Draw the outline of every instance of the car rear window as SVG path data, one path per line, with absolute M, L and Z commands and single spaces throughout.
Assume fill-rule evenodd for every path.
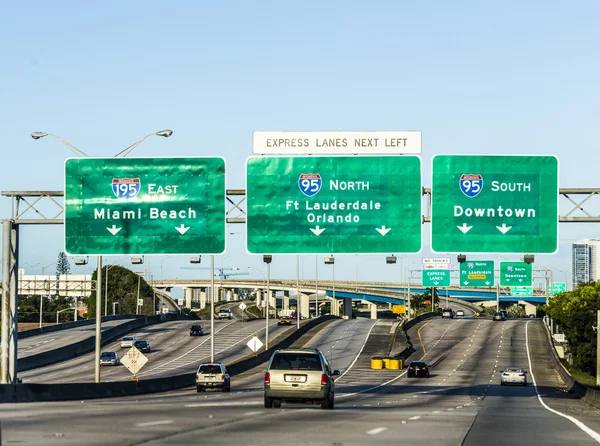
M 135 338 L 131 337 L 125 337 L 124 336 L 123 341 L 131 341 Z
M 522 372 L 521 369 L 513 368 L 509 368 L 505 370 L 505 372 L 512 373 L 520 373 Z
M 320 359 L 316 354 L 296 353 L 278 353 L 273 359 L 271 365 L 271 369 L 276 370 L 313 370 L 317 371 L 322 370 Z
M 204 374 L 218 374 L 222 373 L 221 367 L 218 365 L 202 365 L 201 367 L 200 365 L 199 373 Z

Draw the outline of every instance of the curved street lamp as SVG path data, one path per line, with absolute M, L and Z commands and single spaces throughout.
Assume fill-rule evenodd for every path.
M 95 352 L 95 382 L 100 383 L 100 361 L 101 339 L 101 300 L 102 296 L 101 292 L 102 282 L 102 255 L 99 255 L 97 265 L 97 278 L 96 309 Z M 87 154 L 60 137 L 51 133 L 41 132 L 32 132 L 31 137 L 35 140 L 48 136 L 52 136 L 56 138 L 78 156 L 89 157 Z M 134 143 L 115 155 L 115 157 L 121 156 L 125 157 L 149 136 L 156 135 L 158 136 L 169 137 L 173 134 L 172 130 L 168 129 L 146 135 Z M 8 362 L 4 359 L 9 357 L 2 352 L 2 361 L 0 368 L 4 369 L 9 365 L 3 363 Z M 3 326 L 8 322 L 3 322 Z
M 126 157 L 130 153 L 142 142 L 148 137 L 154 135 L 160 136 L 168 138 L 173 134 L 173 130 L 168 129 L 148 134 L 113 156 L 116 157 Z

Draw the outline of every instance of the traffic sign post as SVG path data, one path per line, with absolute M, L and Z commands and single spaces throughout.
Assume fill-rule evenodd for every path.
M 72 158 L 65 161 L 65 251 L 72 255 L 172 254 L 222 254 L 225 250 L 225 159 L 215 158 Z
M 451 271 L 448 269 L 427 269 L 422 271 L 422 287 L 449 287 L 451 282 Z
M 431 245 L 433 252 L 463 253 L 468 252 L 493 253 L 556 253 L 558 245 L 558 159 L 554 156 L 435 155 L 432 161 Z
M 459 282 L 459 286 L 464 287 L 491 287 L 495 286 L 494 273 L 494 261 L 482 260 L 475 260 L 473 261 L 468 261 L 460 263 Z
M 530 263 L 520 262 L 500 262 L 500 286 L 532 286 L 532 267 Z
M 516 296 L 533 296 L 533 287 L 531 286 L 512 286 L 510 287 L 511 291 L 511 295 Z
M 247 251 L 252 254 L 319 254 L 358 253 L 418 253 L 421 249 L 421 195 L 421 159 L 416 156 L 386 156 L 316 157 L 250 157 L 246 163 L 247 225 Z

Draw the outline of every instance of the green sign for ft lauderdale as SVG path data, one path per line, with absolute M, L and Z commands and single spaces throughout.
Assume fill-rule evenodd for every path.
M 436 155 L 432 162 L 432 182 L 431 229 L 432 251 L 455 253 L 473 252 L 486 253 L 555 253 L 558 247 L 558 159 L 554 156 L 542 156 Z
M 482 260 L 475 260 L 471 261 L 460 262 L 459 286 L 464 287 L 491 287 L 495 286 L 494 275 L 494 261 Z
M 72 255 L 174 254 L 222 254 L 225 250 L 225 160 L 221 158 L 72 158 L 65 161 L 65 251 Z
M 416 156 L 348 156 L 332 157 L 249 157 L 246 164 L 247 224 L 247 251 L 252 254 L 326 254 L 349 253 L 418 253 L 421 249 L 421 196 L 421 159 Z

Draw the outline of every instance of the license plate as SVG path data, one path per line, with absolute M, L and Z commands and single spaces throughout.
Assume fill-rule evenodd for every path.
M 299 382 L 303 383 L 306 382 L 306 376 L 304 375 L 285 375 L 285 381 L 288 382 Z

